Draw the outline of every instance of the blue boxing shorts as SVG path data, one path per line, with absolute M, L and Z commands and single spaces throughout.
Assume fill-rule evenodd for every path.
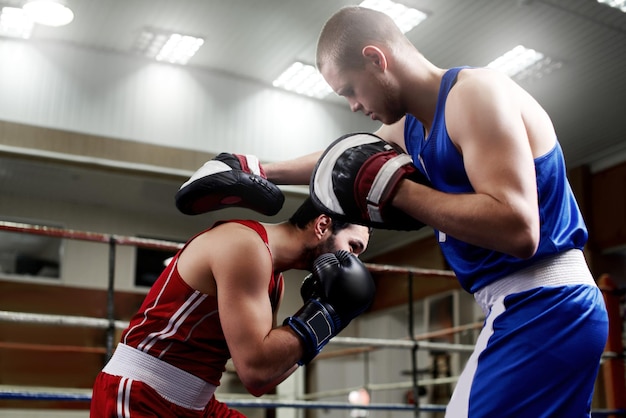
M 521 418 L 577 418 L 590 417 L 592 395 L 608 333 L 608 318 L 602 295 L 590 274 L 581 250 L 572 250 L 544 260 L 531 267 L 504 278 L 476 292 L 475 297 L 487 314 L 484 326 L 477 340 L 475 348 L 458 381 L 446 412 L 446 418 L 490 418 L 494 417 Z

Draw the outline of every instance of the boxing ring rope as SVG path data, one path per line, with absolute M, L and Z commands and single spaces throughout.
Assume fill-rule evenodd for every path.
M 446 336 L 467 331 L 481 329 L 484 323 L 481 322 L 474 322 L 474 323 L 448 328 L 436 331 L 419 334 L 415 336 L 415 340 L 417 341 Z M 353 348 L 329 351 L 327 352 L 322 352 L 316 356 L 316 360 L 327 359 L 340 356 L 353 355 L 375 351 L 380 349 L 382 347 L 366 346 L 365 347 Z M 404 339 L 399 340 L 405 340 L 409 338 L 407 337 Z
M 223 394 L 225 403 L 231 407 L 317 409 L 352 409 L 414 411 L 416 417 L 419 412 L 445 412 L 445 405 L 419 404 L 418 386 L 454 383 L 458 377 L 449 377 L 417 380 L 417 350 L 460 352 L 473 352 L 474 345 L 442 343 L 421 340 L 480 328 L 482 323 L 475 323 L 419 335 L 414 335 L 413 312 L 413 276 L 418 275 L 455 279 L 454 272 L 448 271 L 365 263 L 366 267 L 373 272 L 404 274 L 408 275 L 409 293 L 409 339 L 392 339 L 335 337 L 327 344 L 351 347 L 361 347 L 321 353 L 315 361 L 334 356 L 364 353 L 379 349 L 408 349 L 412 351 L 412 373 L 413 381 L 381 384 L 369 383 L 365 387 L 371 391 L 413 388 L 415 404 L 379 404 L 359 405 L 337 402 L 312 401 L 307 399 L 342 395 L 360 387 L 306 394 L 298 400 L 281 400 L 266 396 L 262 399 L 229 399 L 227 394 Z M 122 245 L 170 251 L 178 251 L 184 244 L 160 240 L 139 238 L 112 234 L 98 233 L 12 222 L 0 221 L 0 230 L 109 244 L 109 277 L 107 291 L 107 319 L 78 316 L 55 315 L 5 311 L 0 311 L 0 322 L 30 323 L 74 327 L 89 327 L 107 330 L 106 350 L 96 347 L 53 346 L 21 343 L 0 342 L 0 347 L 16 348 L 30 350 L 86 351 L 107 354 L 107 361 L 113 350 L 113 338 L 115 329 L 126 329 L 128 322 L 115 319 L 113 304 L 114 292 L 115 246 Z M 43 391 L 7 389 L 0 386 L 0 399 L 19 400 L 75 401 L 90 402 L 91 390 L 82 392 L 53 390 Z M 626 416 L 626 409 L 594 410 L 591 417 Z M 623 358 L 624 354 L 606 351 L 602 358 Z
M 221 399 L 224 403 L 233 408 L 264 408 L 268 409 L 279 408 L 306 409 L 336 409 L 385 410 L 408 411 L 414 410 L 415 406 L 404 404 L 381 404 L 355 405 L 338 402 L 298 401 L 299 400 L 286 401 L 255 399 Z M 91 394 L 85 393 L 34 392 L 11 390 L 4 390 L 0 389 L 0 398 L 11 400 L 29 400 L 62 401 L 90 402 L 91 398 Z M 591 418 L 599 418 L 615 416 L 626 416 L 626 410 L 618 410 L 598 409 L 591 412 Z M 445 405 L 423 404 L 419 406 L 421 412 L 445 412 Z
M 366 346 L 374 348 L 382 348 L 411 349 L 415 347 L 419 349 L 436 350 L 458 352 L 473 352 L 474 345 L 467 345 L 398 339 L 359 338 L 353 337 L 343 337 L 337 336 L 328 342 L 328 345 L 357 346 Z M 107 329 L 110 325 L 109 321 L 105 319 L 89 317 L 41 314 L 7 311 L 0 311 L 0 322 L 11 322 L 37 324 L 56 325 L 76 327 L 89 327 L 103 329 Z M 129 322 L 116 320 L 114 323 L 115 328 L 123 330 L 128 326 Z

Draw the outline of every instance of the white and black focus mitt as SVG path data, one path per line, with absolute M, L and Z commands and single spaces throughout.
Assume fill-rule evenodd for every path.
M 175 196 L 176 205 L 180 212 L 189 215 L 195 215 L 229 207 L 238 207 L 247 208 L 268 216 L 277 214 L 283 206 L 285 197 L 280 189 L 266 178 L 265 174 L 257 158 L 253 156 L 227 153 L 221 153 L 214 158 L 208 161 L 183 184 Z
M 324 152 L 315 166 L 310 183 L 310 194 L 313 202 L 319 210 L 339 219 L 376 228 L 394 230 L 416 230 L 425 226 L 422 222 L 393 207 L 391 201 L 400 181 L 406 178 L 418 183 L 429 185 L 428 179 L 413 165 L 411 157 L 395 144 L 388 143 L 376 135 L 368 133 L 353 133 L 341 137 L 333 142 Z

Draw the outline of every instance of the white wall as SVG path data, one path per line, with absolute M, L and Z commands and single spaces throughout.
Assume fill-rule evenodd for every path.
M 264 161 L 282 160 L 322 149 L 337 137 L 348 132 L 374 130 L 378 125 L 359 114 L 352 114 L 347 105 L 339 105 L 299 96 L 253 81 L 197 69 L 154 62 L 142 58 L 102 51 L 96 52 L 66 45 L 28 43 L 17 40 L 1 39 L 0 47 L 0 119 L 8 121 L 193 150 L 212 152 L 224 151 L 254 153 Z

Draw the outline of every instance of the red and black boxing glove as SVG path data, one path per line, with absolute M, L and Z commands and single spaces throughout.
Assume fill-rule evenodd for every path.
M 417 230 L 425 226 L 422 222 L 393 207 L 390 203 L 401 180 L 406 179 L 428 185 L 428 180 L 413 164 L 411 157 L 395 144 L 389 143 L 371 133 L 358 133 L 345 135 L 334 141 L 324 152 L 318 161 L 313 171 L 310 183 L 310 193 L 313 203 L 322 211 L 343 220 L 376 228 L 395 230 Z
M 251 209 L 265 215 L 276 215 L 283 206 L 285 197 L 280 189 L 267 179 L 259 161 L 255 156 L 225 153 L 221 153 L 206 163 L 190 177 L 190 179 L 181 186 L 175 197 L 176 205 L 180 212 L 189 215 L 195 215 L 229 207 L 239 207 Z

